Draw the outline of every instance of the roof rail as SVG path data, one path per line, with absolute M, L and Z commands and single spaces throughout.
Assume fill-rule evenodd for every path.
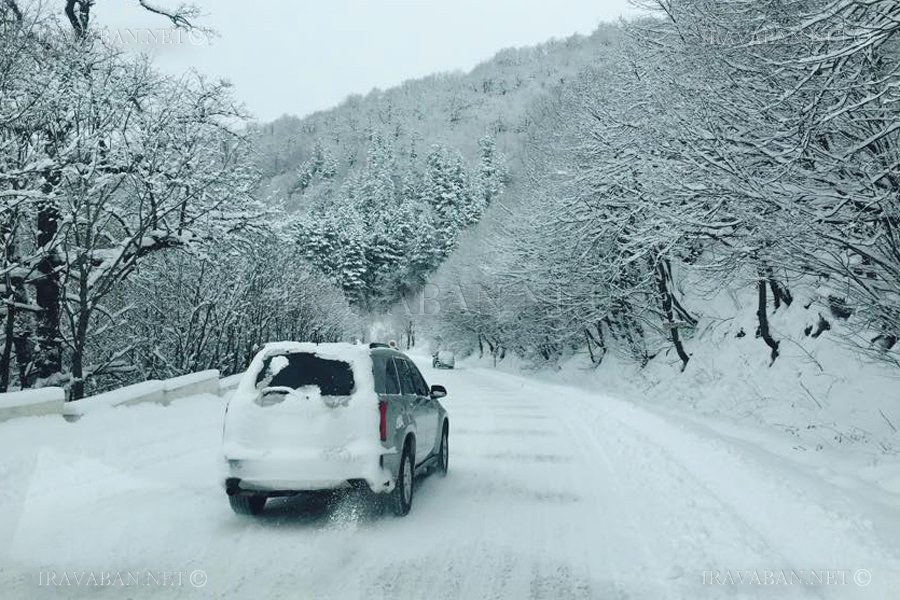
M 369 348 L 371 349 L 378 348 L 387 348 L 391 347 L 389 345 L 384 343 L 373 342 L 369 344 Z

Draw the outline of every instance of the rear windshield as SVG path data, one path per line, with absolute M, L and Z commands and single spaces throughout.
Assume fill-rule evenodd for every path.
M 256 389 L 270 387 L 286 387 L 294 389 L 312 385 L 319 387 L 323 396 L 348 396 L 353 393 L 355 384 L 351 367 L 347 362 L 324 359 L 310 353 L 292 353 L 268 357 L 256 379 Z

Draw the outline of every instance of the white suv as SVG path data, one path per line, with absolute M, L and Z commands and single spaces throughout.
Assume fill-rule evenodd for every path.
M 449 419 L 439 399 L 447 395 L 443 386 L 428 386 L 414 363 L 401 352 L 381 345 L 279 343 L 267 345 L 253 360 L 226 408 L 223 442 L 225 465 L 224 486 L 232 508 L 239 514 L 260 514 L 268 497 L 292 495 L 301 491 L 366 486 L 387 500 L 395 514 L 404 515 L 411 509 L 414 476 L 423 471 L 436 470 L 445 476 L 449 462 Z

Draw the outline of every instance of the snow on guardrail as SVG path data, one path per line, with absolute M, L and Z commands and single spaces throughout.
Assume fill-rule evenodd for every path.
M 238 386 L 244 374 L 245 373 L 239 373 L 220 379 L 219 382 L 219 395 L 225 397 L 231 394 Z
M 63 415 L 82 414 L 87 411 L 122 406 L 128 406 L 143 403 L 163 403 L 165 398 L 165 392 L 162 381 L 156 380 L 149 380 L 68 403 L 63 408 Z
M 150 380 L 64 404 L 62 411 L 63 416 L 69 418 L 77 418 L 91 412 L 117 407 L 148 403 L 167 404 L 177 399 L 200 394 L 219 394 L 219 370 L 209 370 L 165 380 Z
M 223 396 L 230 393 L 237 386 L 242 374 L 235 375 L 220 379 L 218 370 L 208 370 L 165 380 L 149 380 L 71 402 L 65 403 L 65 390 L 61 388 L 44 388 L 0 394 L 0 422 L 20 417 L 59 414 L 71 421 L 91 412 L 112 408 L 146 403 L 167 404 L 178 399 L 201 394 L 209 394 Z
M 205 394 L 220 395 L 220 372 L 217 370 L 207 370 L 170 379 L 163 381 L 165 393 L 165 403 L 181 398 L 194 395 Z
M 49 387 L 37 389 L 25 390 L 0 394 L 0 422 L 19 417 L 53 414 L 60 414 L 65 403 L 65 390 L 57 387 Z

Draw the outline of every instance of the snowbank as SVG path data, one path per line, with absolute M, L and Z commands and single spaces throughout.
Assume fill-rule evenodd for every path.
M 49 387 L 39 389 L 18 391 L 9 393 L 0 394 L 0 422 L 19 417 L 52 414 L 59 414 L 65 402 L 65 391 L 61 388 Z

